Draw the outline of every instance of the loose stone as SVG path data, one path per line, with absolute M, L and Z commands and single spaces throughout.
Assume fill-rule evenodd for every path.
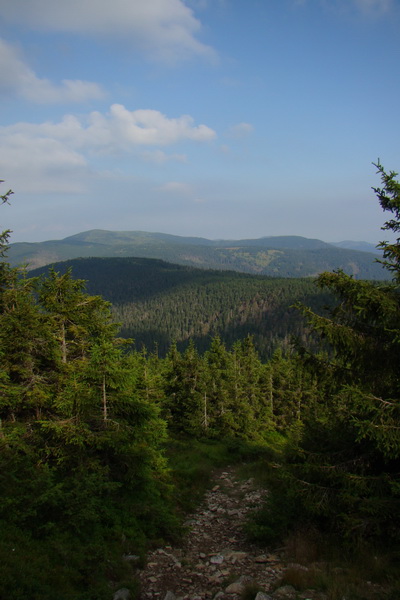
M 220 555 L 215 555 L 210 558 L 210 562 L 213 564 L 222 564 L 224 560 L 224 556 Z

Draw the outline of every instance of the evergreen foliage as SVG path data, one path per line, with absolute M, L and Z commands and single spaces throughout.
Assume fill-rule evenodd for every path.
M 191 269 L 156 261 L 148 264 L 148 281 L 126 275 L 129 266 L 143 273 L 143 262 L 135 258 L 116 263 L 103 259 L 94 263 L 103 286 L 101 268 L 109 279 L 104 299 L 73 274 L 68 264 L 35 278 L 3 261 L 0 270 L 0 555 L 2 566 L 0 596 L 16 600 L 51 600 L 101 600 L 109 597 L 111 587 L 133 576 L 122 554 L 143 554 L 150 540 L 176 536 L 179 531 L 176 507 L 187 508 L 196 496 L 196 484 L 206 485 L 210 460 L 219 465 L 244 451 L 257 452 L 273 437 L 285 440 L 285 459 L 278 470 L 269 457 L 271 498 L 251 531 L 257 537 L 274 541 L 300 523 L 311 524 L 353 543 L 385 542 L 397 549 L 399 536 L 400 382 L 400 285 L 399 241 L 381 243 L 384 264 L 394 278 L 392 284 L 357 280 L 341 271 L 319 275 L 317 283 L 322 292 L 312 292 L 313 281 L 281 280 Z M 383 187 L 375 189 L 383 210 L 393 213 L 383 228 L 394 233 L 400 232 L 400 186 L 394 173 L 387 174 L 378 162 Z M 163 351 L 132 348 L 131 340 L 117 336 L 116 314 L 125 322 L 125 336 L 130 332 L 153 348 L 158 339 Z M 311 300 L 311 306 L 300 308 L 308 323 L 302 327 L 292 316 L 291 303 Z M 296 332 L 303 347 L 298 353 L 287 340 Z M 0 233 L 0 253 L 5 256 L 9 232 Z M 337 301 L 326 313 L 321 307 L 335 297 Z M 177 456 L 190 443 L 190 456 Z M 279 319 L 280 330 L 270 326 Z M 8 202 L 10 191 L 0 199 Z
M 171 495 L 166 463 L 160 448 L 167 434 L 156 404 L 149 404 L 138 390 L 132 365 L 122 349 L 126 342 L 115 337 L 116 327 L 112 322 L 109 304 L 99 297 L 86 294 L 82 281 L 72 279 L 70 271 L 60 274 L 53 270 L 46 279 L 30 278 L 5 265 L 1 297 L 0 330 L 0 519 L 3 534 L 0 541 L 0 554 L 5 560 L 0 586 L 0 596 L 14 599 L 41 598 L 93 598 L 108 597 L 108 580 L 122 576 L 122 552 L 143 552 L 146 537 L 166 535 L 176 527 L 169 499 Z M 37 568 L 58 576 L 20 577 L 23 550 L 34 553 Z
M 0 233 L 0 257 L 4 257 L 5 254 L 8 249 L 8 244 L 9 238 L 11 231 L 9 230 L 5 230 Z M 9 199 L 13 192 L 10 188 L 5 194 L 0 195 L 0 205 L 9 204 Z M 0 184 L 4 183 L 4 180 L 0 180 Z
M 270 398 L 266 393 L 268 383 L 267 368 L 261 361 L 250 338 L 237 342 L 231 351 L 227 350 L 220 338 L 216 337 L 211 342 L 209 350 L 201 357 L 197 352 L 192 342 L 182 355 L 173 344 L 165 361 L 164 384 L 165 397 L 164 407 L 171 432 L 200 438 L 219 439 L 223 438 L 238 439 L 255 442 L 264 440 L 273 426 L 273 417 Z
M 322 274 L 317 281 L 318 285 L 331 291 L 338 300 L 328 316 L 318 315 L 309 308 L 301 309 L 321 341 L 319 353 L 303 348 L 303 363 L 317 382 L 319 393 L 310 406 L 314 408 L 303 413 L 301 427 L 288 447 L 286 465 L 280 470 L 276 490 L 277 506 L 281 498 L 281 533 L 293 520 L 311 522 L 353 544 L 372 542 L 397 546 L 400 532 L 399 510 L 400 494 L 399 462 L 400 454 L 400 344 L 400 281 L 399 258 L 400 239 L 393 243 L 382 242 L 386 266 L 393 275 L 393 284 L 379 284 L 355 280 L 341 271 Z M 391 212 L 394 216 L 383 227 L 395 233 L 400 230 L 400 187 L 393 172 L 388 175 L 378 163 L 378 170 L 382 178 L 383 188 L 376 191 L 383 210 Z M 267 510 L 267 521 L 273 515 Z
M 320 313 L 330 297 L 324 291 L 317 290 L 312 279 L 281 279 L 230 272 L 196 269 L 154 260 L 132 258 L 104 259 L 82 259 L 56 264 L 54 268 L 61 273 L 66 273 L 72 267 L 74 277 L 87 280 L 87 289 L 89 293 L 101 296 L 111 302 L 114 319 L 121 323 L 121 336 L 133 338 L 138 349 L 144 347 L 151 352 L 156 344 L 159 353 L 165 357 L 172 342 L 176 341 L 179 350 L 184 350 L 192 338 L 198 351 L 203 352 L 209 347 L 210 339 L 217 336 L 230 348 L 237 340 L 252 336 L 256 348 L 263 359 L 270 357 L 276 348 L 283 344 L 288 345 L 292 335 L 305 339 L 308 335 L 303 319 L 292 306 L 296 302 L 304 302 Z M 32 275 L 47 273 L 48 269 L 33 270 Z

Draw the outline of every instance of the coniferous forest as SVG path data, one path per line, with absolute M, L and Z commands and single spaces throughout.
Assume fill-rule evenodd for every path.
M 220 337 L 229 348 L 238 340 L 250 335 L 258 352 L 263 359 L 270 358 L 275 349 L 289 344 L 292 336 L 303 339 L 309 338 L 309 328 L 299 311 L 293 306 L 300 301 L 321 314 L 327 305 L 332 304 L 332 296 L 316 287 L 313 279 L 290 279 L 251 275 L 236 272 L 207 270 L 168 263 L 161 260 L 137 258 L 83 258 L 53 264 L 50 268 L 64 275 L 70 268 L 73 277 L 85 280 L 88 293 L 101 296 L 112 304 L 112 318 L 121 325 L 120 336 L 133 339 L 134 346 L 139 349 L 146 348 L 150 353 L 156 349 L 160 355 L 165 356 L 173 340 L 182 352 L 192 340 L 200 353 L 207 350 L 213 337 Z M 49 274 L 49 266 L 29 272 L 31 276 Z
M 186 345 L 170 344 L 163 354 L 131 343 L 145 316 L 144 307 L 137 320 L 132 306 L 123 338 L 113 321 L 122 319 L 114 305 L 100 296 L 87 292 L 83 279 L 75 279 L 72 271 L 53 268 L 44 276 L 32 276 L 6 263 L 9 231 L 1 233 L 0 308 L 0 565 L 0 597 L 12 599 L 104 600 L 123 584 L 135 591 L 130 565 L 121 557 L 134 554 L 145 560 L 146 549 L 155 541 L 179 538 L 188 496 L 193 497 L 202 448 L 219 448 L 230 461 L 246 457 L 259 463 L 266 476 L 269 493 L 266 505 L 249 526 L 249 536 L 263 544 L 281 544 L 293 530 L 310 529 L 345 552 L 380 556 L 384 548 L 391 566 L 399 553 L 400 447 L 400 239 L 400 185 L 395 174 L 376 164 L 383 186 L 375 189 L 381 208 L 390 215 L 383 227 L 396 241 L 382 243 L 383 261 L 391 283 L 357 280 L 341 271 L 324 273 L 313 284 L 316 297 L 334 298 L 331 308 L 321 311 L 321 302 L 310 306 L 290 285 L 279 280 L 272 284 L 285 301 L 283 313 L 288 310 L 290 293 L 304 324 L 297 342 L 273 345 L 267 340 L 263 354 L 251 336 L 224 339 L 219 330 L 207 329 L 208 343 L 196 344 L 198 315 L 188 316 Z M 199 280 L 195 295 L 192 287 L 186 304 L 212 305 L 212 289 Z M 192 448 L 192 476 L 179 470 L 177 455 Z M 160 313 L 160 321 L 153 320 L 153 328 L 160 328 L 164 309 L 146 304 L 148 310 Z M 388 566 L 384 577 L 396 579 L 394 567 Z M 1 197 L 2 203 L 10 201 L 11 191 Z M 262 290 L 257 290 L 258 302 L 263 303 Z M 258 311 L 253 333 L 261 315 Z

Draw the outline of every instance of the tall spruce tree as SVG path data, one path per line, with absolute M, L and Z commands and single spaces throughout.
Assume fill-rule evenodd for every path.
M 166 368 L 164 374 L 165 388 L 165 395 L 164 410 L 168 411 L 169 425 L 172 431 L 198 436 L 204 435 L 207 428 L 204 419 L 204 394 L 205 390 L 204 373 L 204 362 L 196 350 L 194 343 L 191 340 L 188 347 L 182 355 L 177 349 L 175 344 L 172 345 L 166 359 Z
M 313 330 L 321 337 L 321 353 L 304 352 L 304 360 L 317 376 L 326 397 L 305 418 L 303 436 L 296 450 L 290 456 L 285 474 L 289 488 L 296 491 L 297 509 L 303 505 L 304 514 L 332 530 L 348 536 L 352 541 L 383 537 L 396 541 L 400 532 L 399 506 L 400 502 L 400 272 L 399 252 L 400 241 L 398 237 L 394 242 L 384 242 L 380 244 L 384 251 L 384 263 L 393 277 L 393 282 L 385 284 L 356 280 L 342 272 L 324 273 L 317 280 L 318 285 L 333 292 L 339 302 L 331 310 L 329 316 L 321 316 L 306 308 L 302 309 Z M 394 172 L 387 174 L 379 162 L 377 166 L 384 187 L 375 189 L 383 210 L 391 212 L 393 216 L 382 228 L 397 234 L 400 230 L 400 187 Z
M 271 404 L 268 389 L 269 382 L 262 365 L 251 336 L 245 338 L 235 343 L 232 350 L 233 374 L 231 391 L 233 420 L 232 429 L 233 434 L 248 440 L 261 439 L 271 427 Z
M 235 419 L 231 393 L 232 388 L 233 370 L 232 354 L 228 352 L 220 338 L 217 336 L 211 340 L 210 348 L 205 354 L 206 369 L 205 372 L 206 384 L 204 394 L 204 423 L 209 434 L 224 437 L 232 434 Z
M 11 269 L 5 261 L 1 266 L 0 297 L 0 530 L 0 561 L 2 565 L 0 596 L 16 600 L 27 598 L 46 600 L 55 596 L 61 600 L 82 597 L 93 599 L 108 596 L 110 579 L 115 578 L 114 567 L 122 573 L 120 562 L 123 552 L 136 552 L 145 546 L 146 535 L 162 536 L 173 521 L 166 464 L 160 447 L 165 437 L 165 424 L 159 416 L 157 407 L 136 394 L 137 384 L 112 322 L 110 305 L 99 297 L 86 294 L 83 281 L 72 279 L 71 271 L 61 275 L 53 271 L 43 280 L 29 278 L 19 269 Z M 8 231 L 0 236 L 1 250 L 4 255 L 8 239 Z M 27 566 L 27 552 L 33 565 Z M 6 203 L 10 192 L 1 198 Z

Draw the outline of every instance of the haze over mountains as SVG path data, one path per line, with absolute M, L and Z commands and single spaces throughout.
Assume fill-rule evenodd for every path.
M 8 260 L 13 265 L 26 264 L 29 270 L 56 262 L 84 257 L 134 257 L 162 259 L 172 263 L 210 269 L 231 270 L 262 275 L 281 277 L 312 277 L 326 270 L 330 271 L 340 269 L 358 278 L 379 280 L 387 278 L 387 273 L 376 260 L 377 256 L 375 248 L 369 243 L 348 241 L 330 244 L 318 239 L 312 239 L 299 236 L 273 236 L 256 239 L 232 240 L 211 240 L 203 238 L 177 236 L 168 234 L 137 231 L 122 231 L 90 230 L 59 240 L 52 240 L 34 243 L 12 243 L 8 253 Z
M 380 254 L 380 250 L 373 244 L 368 242 L 360 241 L 345 240 L 340 242 L 330 242 L 334 246 L 346 249 L 357 250 L 365 252 L 369 252 L 375 254 Z

